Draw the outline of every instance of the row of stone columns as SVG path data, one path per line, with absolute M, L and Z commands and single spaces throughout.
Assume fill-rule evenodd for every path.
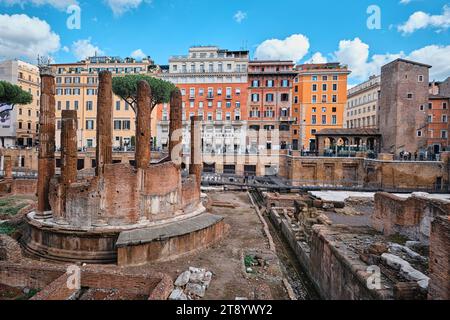
M 55 173 L 55 75 L 50 67 L 41 67 L 41 74 L 40 129 L 40 140 L 38 172 L 38 203 L 37 218 L 46 218 L 51 209 L 48 196 L 51 180 Z M 106 164 L 112 164 L 112 131 L 113 115 L 112 106 L 113 102 L 112 81 L 112 74 L 108 71 L 99 72 L 98 101 L 97 107 L 96 176 L 103 176 Z M 137 98 L 136 149 L 135 159 L 137 168 L 144 169 L 150 165 L 151 157 L 150 143 L 151 139 L 151 88 L 145 80 L 138 83 Z M 67 187 L 77 179 L 77 112 L 73 110 L 62 110 L 61 144 L 61 182 L 64 189 L 63 194 L 65 198 Z M 182 156 L 182 100 L 180 91 L 178 89 L 171 93 L 170 156 L 178 146 L 180 161 Z M 191 121 L 191 160 L 190 173 L 196 175 L 198 183 L 201 183 L 202 162 L 201 157 L 201 118 L 193 117 Z

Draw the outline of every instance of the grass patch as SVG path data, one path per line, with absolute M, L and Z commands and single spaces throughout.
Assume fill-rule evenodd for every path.
M 3 215 L 14 216 L 21 210 L 27 206 L 29 204 L 23 198 L 9 197 L 11 198 L 0 199 L 0 215 Z
M 13 226 L 7 222 L 5 223 L 0 224 L 0 234 L 4 234 L 9 236 L 13 234 L 17 229 Z
M 249 268 L 250 267 L 251 267 L 257 264 L 257 263 L 253 256 L 249 255 L 247 255 L 246 257 L 245 255 L 244 261 L 245 267 Z
M 396 243 L 401 245 L 405 245 L 406 243 L 409 239 L 406 237 L 397 233 L 388 237 L 388 240 L 391 242 Z

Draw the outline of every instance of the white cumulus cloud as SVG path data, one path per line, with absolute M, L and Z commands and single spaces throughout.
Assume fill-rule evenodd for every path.
M 71 5 L 78 5 L 78 1 L 76 0 L 0 0 L 0 4 L 11 6 L 14 5 L 19 5 L 23 8 L 25 5 L 30 4 L 36 6 L 50 5 L 51 6 L 59 10 L 65 10 Z
M 410 0 L 401 0 L 400 3 L 401 4 L 408 4 L 412 1 Z
M 106 2 L 113 12 L 115 16 L 120 16 L 127 12 L 128 11 L 138 8 L 142 3 L 151 3 L 151 0 L 103 0 Z
M 312 64 L 316 64 L 327 63 L 328 61 L 328 59 L 321 54 L 323 53 L 317 52 L 309 59 L 304 63 Z
M 73 55 L 78 59 L 81 60 L 85 59 L 92 56 L 99 55 L 103 55 L 105 54 L 103 50 L 91 43 L 91 39 L 89 38 L 90 39 L 85 39 L 79 40 L 74 42 L 71 47 Z
M 35 17 L 30 17 L 24 14 L 18 14 L 14 15 L 2 14 L 0 17 L 0 57 L 7 58 L 21 58 L 36 59 L 38 55 L 44 56 L 48 56 L 54 53 L 60 49 L 60 36 L 51 30 L 50 25 L 45 21 Z
M 140 49 L 138 49 L 136 50 L 131 53 L 131 57 L 137 60 L 141 60 L 147 57 L 147 55 Z
M 450 26 L 450 6 L 445 5 L 443 9 L 443 13 L 440 15 L 433 15 L 426 13 L 422 11 L 418 11 L 412 14 L 406 22 L 398 27 L 398 31 L 403 33 L 404 35 L 409 34 L 421 29 L 431 28 L 435 28 L 439 32 L 448 29 Z
M 255 58 L 261 60 L 267 59 L 284 60 L 291 60 L 297 62 L 303 58 L 308 52 L 310 47 L 309 39 L 305 36 L 301 34 L 295 34 L 290 36 L 283 40 L 273 39 L 267 40 L 261 43 L 257 48 L 255 54 Z
M 351 40 L 342 40 L 339 44 L 339 48 L 334 54 L 335 60 L 347 65 L 352 72 L 350 78 L 354 80 L 363 81 L 367 79 L 370 75 L 380 74 L 382 66 L 396 59 L 401 58 L 431 65 L 433 67 L 430 71 L 430 78 L 438 80 L 442 80 L 450 76 L 450 45 L 446 46 L 432 45 L 421 48 L 408 53 L 402 51 L 395 53 L 386 53 L 370 55 L 370 46 L 358 38 Z
M 238 11 L 237 11 L 233 17 L 236 22 L 240 23 L 247 18 L 247 13 L 244 12 L 240 10 Z

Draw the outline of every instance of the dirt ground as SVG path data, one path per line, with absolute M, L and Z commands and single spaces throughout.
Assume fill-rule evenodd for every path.
M 234 204 L 237 208 L 223 207 L 212 207 L 211 213 L 224 216 L 226 222 L 230 227 L 229 233 L 217 244 L 193 254 L 170 262 L 150 264 L 154 269 L 169 274 L 175 280 L 179 274 L 191 267 L 205 268 L 213 273 L 212 281 L 203 300 L 211 300 L 222 299 L 233 300 L 237 297 L 252 299 L 288 299 L 288 295 L 282 281 L 282 274 L 278 264 L 272 266 L 262 274 L 247 275 L 242 258 L 250 250 L 268 250 L 268 241 L 263 231 L 262 225 L 250 202 L 247 193 L 239 192 L 224 192 L 216 193 L 212 192 L 207 194 L 212 200 Z

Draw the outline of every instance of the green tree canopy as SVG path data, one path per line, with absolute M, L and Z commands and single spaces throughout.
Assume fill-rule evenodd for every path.
M 145 75 L 125 75 L 127 76 L 115 77 L 114 76 L 112 86 L 114 94 L 118 96 L 129 103 L 135 112 L 136 101 L 137 97 L 137 91 L 138 83 L 143 80 L 147 82 L 151 89 L 152 94 L 152 98 L 151 105 L 152 109 L 157 105 L 163 103 L 168 103 L 170 99 L 171 92 L 176 89 L 175 85 L 169 82 L 149 76 Z
M 31 103 L 33 99 L 32 95 L 30 93 L 23 90 L 18 86 L 5 81 L 0 81 L 0 103 L 4 103 L 12 105 L 21 104 L 23 105 Z

